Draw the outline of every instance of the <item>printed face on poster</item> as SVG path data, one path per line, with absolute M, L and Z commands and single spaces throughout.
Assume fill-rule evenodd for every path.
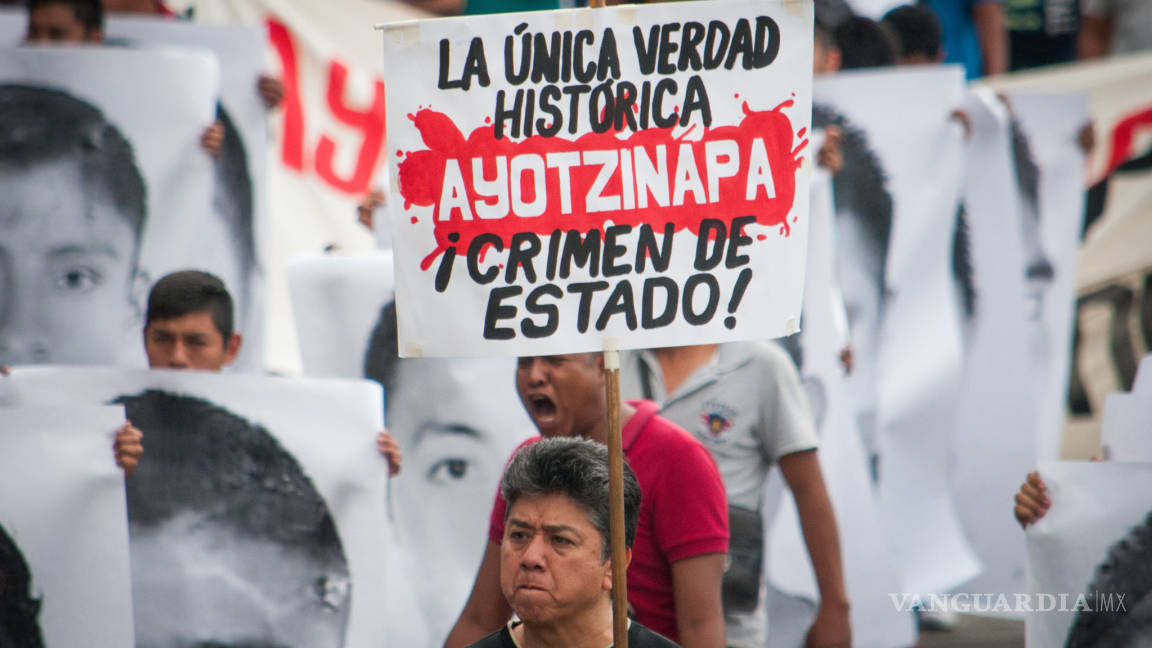
M 220 77 L 217 62 L 206 52 L 145 52 L 115 48 L 16 48 L 0 52 L 0 171 L 0 257 L 8 260 L 0 265 L 0 364 L 58 363 L 144 365 L 139 333 L 149 285 L 168 271 L 192 267 L 215 271 L 195 252 L 206 246 L 232 249 L 231 234 L 203 228 L 202 223 L 217 220 L 212 204 L 213 158 L 199 146 L 201 133 L 213 121 Z
M 390 605 L 385 614 L 390 628 L 422 629 L 435 642 L 447 636 L 470 591 L 483 553 L 492 500 L 507 460 L 517 446 L 536 431 L 519 400 L 514 384 L 515 361 L 510 358 L 396 358 L 396 311 L 392 299 L 391 252 L 368 256 L 319 256 L 296 259 L 289 265 L 288 276 L 304 368 L 307 375 L 370 378 L 385 386 L 387 427 L 404 451 L 404 470 L 390 480 L 390 505 L 399 544 L 391 553 L 404 576 L 393 578 L 389 590 L 417 607 L 413 610 Z
M 145 456 L 125 486 L 131 553 L 131 586 L 135 611 L 135 636 L 139 646 L 254 645 L 342 648 L 375 645 L 387 634 L 386 620 L 374 611 L 389 609 L 387 566 L 392 548 L 385 508 L 387 467 L 375 447 L 375 436 L 382 426 L 379 386 L 364 381 L 295 380 L 189 371 L 141 371 L 98 368 L 17 367 L 0 384 L 0 406 L 41 407 L 115 402 L 123 405 L 123 415 L 144 433 Z M 111 440 L 101 439 L 100 454 L 112 463 Z
M 391 214 L 395 254 L 401 356 L 521 355 L 598 350 L 612 337 L 623 349 L 780 336 L 798 329 L 806 239 L 813 8 L 802 3 L 741 1 L 617 7 L 401 23 L 383 25 L 391 168 Z
M 89 646 L 93 648 L 129 648 L 134 645 L 131 588 L 123 472 L 116 466 L 111 449 L 114 433 L 126 420 L 122 406 L 59 407 L 0 409 L 0 493 L 0 567 L 0 646 Z

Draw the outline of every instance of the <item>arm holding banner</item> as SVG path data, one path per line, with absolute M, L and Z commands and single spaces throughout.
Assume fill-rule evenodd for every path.
M 674 562 L 671 567 L 677 626 L 680 644 L 685 648 L 718 647 L 725 645 L 725 627 L 720 593 L 727 553 L 709 553 L 695 556 Z
M 511 617 L 511 608 L 504 597 L 500 584 L 500 545 L 489 540 L 472 590 L 460 616 L 444 643 L 444 648 L 463 648 L 481 639 L 496 630 Z
M 838 532 L 832 507 L 828 497 L 815 450 L 805 450 L 786 455 L 778 459 L 781 471 L 794 496 L 805 540 L 819 587 L 821 600 L 817 615 L 809 631 L 805 646 L 812 648 L 819 646 L 850 646 L 849 603 L 843 578 Z

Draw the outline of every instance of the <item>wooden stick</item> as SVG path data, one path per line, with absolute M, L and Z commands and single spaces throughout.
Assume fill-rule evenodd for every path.
M 608 429 L 610 516 L 613 621 L 613 648 L 628 648 L 627 592 L 626 565 L 625 519 L 623 493 L 623 461 L 619 365 L 619 356 L 614 344 L 606 342 L 603 354 L 606 377 L 606 392 L 608 408 Z
M 589 8 L 603 8 L 605 5 L 605 0 L 589 0 Z

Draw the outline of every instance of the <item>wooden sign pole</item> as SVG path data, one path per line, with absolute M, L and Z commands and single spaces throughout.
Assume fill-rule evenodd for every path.
M 627 551 L 625 537 L 625 520 L 623 494 L 623 462 L 619 370 L 620 366 L 619 355 L 614 343 L 605 342 L 603 354 L 606 377 L 606 391 L 608 410 L 609 483 L 613 622 L 613 648 L 628 648 L 627 586 L 626 567 Z M 589 8 L 603 8 L 606 0 L 589 0 Z
M 609 491 L 610 497 L 610 519 L 613 620 L 613 648 L 628 648 L 628 637 L 626 560 L 627 554 L 625 538 L 625 519 L 623 493 L 623 463 L 620 385 L 620 359 L 614 343 L 606 343 L 603 353 L 606 378 L 606 392 L 608 408 Z

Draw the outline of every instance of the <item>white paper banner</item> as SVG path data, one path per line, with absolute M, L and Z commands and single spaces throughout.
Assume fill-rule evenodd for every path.
M 845 373 L 838 354 L 845 341 L 834 310 L 844 308 L 838 290 L 839 280 L 833 244 L 836 238 L 830 179 L 826 171 L 818 170 L 812 177 L 811 221 L 803 313 L 805 326 L 800 336 L 803 351 L 801 371 L 821 439 L 819 454 L 821 468 L 836 517 L 845 582 L 851 604 L 853 645 L 862 648 L 895 648 L 915 643 L 914 616 L 893 606 L 888 595 L 899 590 L 899 580 L 877 509 L 866 459 L 853 417 L 853 404 L 844 385 Z M 778 507 L 768 540 L 768 578 L 774 588 L 818 602 L 818 590 L 794 503 L 790 500 Z M 769 615 L 770 644 L 776 646 L 775 636 L 804 637 L 811 619 Z
M 264 32 L 256 27 L 212 26 L 167 19 L 131 17 L 113 14 L 106 21 L 105 35 L 109 41 L 124 42 L 131 47 L 183 46 L 210 50 L 221 63 L 219 102 L 224 114 L 219 117 L 225 128 L 225 137 L 220 154 L 214 162 L 215 178 L 213 205 L 219 219 L 200 219 L 200 228 L 213 228 L 202 232 L 198 238 L 210 242 L 197 250 L 198 267 L 211 268 L 230 288 L 237 307 L 237 328 L 244 336 L 244 344 L 236 362 L 238 368 L 259 372 L 264 366 L 264 262 L 267 237 L 266 200 L 267 109 L 257 90 L 258 77 L 264 72 Z
M 122 406 L 64 407 L 54 402 L 50 408 L 0 409 L 0 529 L 0 552 L 0 573 L 3 577 L 5 615 L 0 627 L 0 644 L 18 646 L 89 646 L 93 648 L 130 648 L 134 646 L 130 573 L 123 475 L 112 454 L 113 435 L 125 420 Z M 20 583 L 21 565 L 28 570 L 30 582 Z M 39 613 L 34 612 L 33 598 L 39 602 Z
M 972 577 L 980 568 L 964 538 L 950 491 L 951 427 L 961 369 L 959 316 L 951 273 L 951 249 L 963 165 L 962 130 L 949 116 L 962 102 L 962 74 L 958 67 L 932 69 L 847 73 L 816 83 L 814 101 L 841 115 L 846 133 L 845 164 L 835 184 L 843 287 L 858 365 L 851 380 L 858 400 L 857 417 L 868 450 L 879 457 L 879 505 L 893 555 L 898 558 L 904 592 L 921 594 L 944 590 Z M 871 151 L 848 153 L 848 143 L 862 131 Z M 871 349 L 866 336 L 857 343 L 857 334 L 879 328 L 878 348 Z M 869 427 L 875 427 L 875 447 L 868 447 Z M 876 203 L 891 198 L 890 211 Z
M 1079 140 L 1080 131 L 1089 120 L 1086 97 L 1082 95 L 1062 95 L 1013 93 L 1008 96 L 1011 107 L 1029 141 L 1039 175 L 1035 203 L 1028 212 L 1028 201 L 1022 201 L 1021 218 L 1026 269 L 1029 279 L 1027 287 L 1031 306 L 1028 317 L 1029 382 L 1037 387 L 1033 400 L 1038 456 L 1052 460 L 1060 456 L 1067 390 L 1074 305 L 1076 264 L 1084 212 L 1085 158 Z
M 144 457 L 128 483 L 137 640 L 143 645 L 258 643 L 353 648 L 378 645 L 382 636 L 406 638 L 412 633 L 403 627 L 389 629 L 380 611 L 389 608 L 386 565 L 392 544 L 385 511 L 387 466 L 375 448 L 375 435 L 382 426 L 379 387 L 371 383 L 330 380 L 292 380 L 183 371 L 137 371 L 98 369 L 19 367 L 3 382 L 9 404 L 40 406 L 124 400 L 128 418 L 144 432 Z
M 391 206 L 402 356 L 524 355 L 596 350 L 612 339 L 623 349 L 786 335 L 798 326 L 807 225 L 807 145 L 811 56 L 811 6 L 778 2 L 699 2 L 512 14 L 393 24 L 383 26 L 392 164 Z
M 0 249 L 15 260 L 0 271 L 13 293 L 3 298 L 5 314 L 0 329 L 0 363 L 64 363 L 145 365 L 139 331 L 150 282 L 173 270 L 197 267 L 208 270 L 198 251 L 215 246 L 230 248 L 231 233 L 205 227 L 212 220 L 213 159 L 199 145 L 202 132 L 214 120 L 219 74 L 216 62 L 209 54 L 144 52 L 113 48 L 37 48 L 0 51 L 0 79 L 5 128 L 0 178 L 6 198 L 0 225 Z M 108 153 L 81 165 L 70 163 L 91 149 Z M 41 150 L 18 143 L 22 133 L 31 133 Z M 84 130 L 70 134 L 58 125 L 68 123 Z M 37 156 L 53 161 L 49 164 L 33 164 Z
M 390 593 L 419 607 L 415 614 L 391 606 L 385 613 L 390 626 L 427 631 L 428 640 L 412 645 L 436 645 L 447 636 L 469 593 L 485 546 L 489 512 L 505 462 L 519 442 L 536 433 L 514 389 L 515 362 L 505 358 L 463 359 L 430 358 L 397 359 L 394 309 L 385 307 L 391 300 L 391 265 L 388 253 L 369 257 L 326 256 L 301 259 L 291 264 L 289 278 L 306 371 L 321 375 L 366 376 L 386 385 L 387 426 L 404 450 L 404 471 L 392 480 L 391 504 L 400 544 L 394 552 L 404 574 L 391 581 Z
M 1141 361 L 1131 393 L 1115 393 L 1108 396 L 1102 422 L 1101 443 L 1105 456 L 1111 460 L 1152 462 L 1152 436 L 1148 432 L 1148 422 L 1152 420 L 1152 355 L 1147 355 Z
M 1025 290 L 1028 267 L 1023 242 L 1026 234 L 1037 251 L 1036 227 L 1022 228 L 1025 212 L 1036 225 L 1034 199 L 1028 212 L 1021 185 L 1030 178 L 1034 187 L 1036 174 L 1027 172 L 1032 157 L 1026 140 L 1012 138 L 1020 130 L 1011 123 L 1008 109 L 996 95 L 984 89 L 969 93 L 965 107 L 970 119 L 965 189 L 963 194 L 965 235 L 957 247 L 957 291 L 961 294 L 965 368 L 953 433 L 955 464 L 952 486 L 965 533 L 985 568 L 979 576 L 963 585 L 961 591 L 975 594 L 1020 592 L 1026 586 L 1024 542 L 1014 518 L 1003 514 L 1006 493 L 1014 493 L 1026 473 L 1035 468 L 1035 418 L 1024 404 L 1033 402 L 1036 389 L 1029 373 L 1027 304 L 1032 303 Z
M 1044 462 L 1038 467 L 1052 503 L 1048 513 L 1027 531 L 1028 568 L 1032 594 L 1026 629 L 1026 644 L 1030 647 L 1065 646 L 1145 646 L 1148 639 L 1148 609 L 1152 585 L 1149 581 L 1150 547 L 1149 538 L 1152 534 L 1152 464 L 1113 462 Z

